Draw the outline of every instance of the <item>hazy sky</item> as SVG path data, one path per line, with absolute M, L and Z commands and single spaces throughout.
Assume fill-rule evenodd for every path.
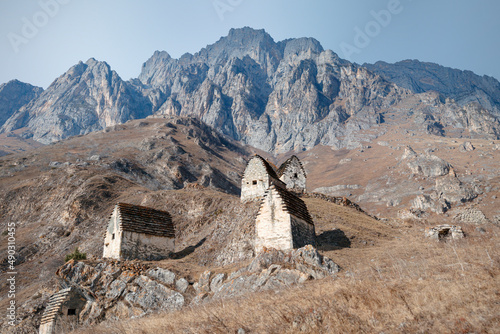
M 228 33 L 229 29 L 246 26 L 266 30 L 276 41 L 297 37 L 314 37 L 327 49 L 331 49 L 341 57 L 359 63 L 381 61 L 394 62 L 405 59 L 416 59 L 438 63 L 445 66 L 471 70 L 480 75 L 490 75 L 500 80 L 500 0 L 311 0 L 307 1 L 281 0 L 107 0 L 0 0 L 0 83 L 16 79 L 46 88 L 56 78 L 77 62 L 92 57 L 106 62 L 125 80 L 138 76 L 142 64 L 157 50 L 165 50 L 173 57 L 179 57 L 186 52 L 194 53 Z

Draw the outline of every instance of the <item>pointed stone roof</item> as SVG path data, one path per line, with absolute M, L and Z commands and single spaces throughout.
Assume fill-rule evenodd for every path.
M 61 307 L 68 298 L 72 288 L 71 287 L 59 291 L 50 297 L 48 303 L 41 319 L 41 325 L 52 322 L 61 310 Z
M 277 171 L 277 175 L 280 177 L 282 176 L 289 165 L 294 164 L 294 163 L 299 165 L 305 176 L 306 176 L 305 169 L 304 169 L 302 164 L 298 157 L 294 155 L 293 155 L 288 159 L 279 167 Z
M 173 238 L 175 237 L 175 230 L 171 216 L 168 212 L 152 209 L 152 208 L 124 203 L 117 203 L 118 214 L 120 218 L 120 226 L 123 231 L 132 232 L 164 237 Z
M 309 213 L 305 202 L 295 195 L 287 190 L 283 188 L 277 187 L 275 185 L 271 185 L 265 196 L 267 196 L 270 191 L 275 191 L 283 201 L 285 211 L 294 216 L 305 221 L 310 224 L 314 225 L 312 218 Z
M 260 160 L 264 166 L 268 175 L 276 179 L 279 179 L 274 168 L 272 166 L 268 161 L 259 155 L 255 154 L 250 160 L 255 159 L 257 159 L 256 158 Z

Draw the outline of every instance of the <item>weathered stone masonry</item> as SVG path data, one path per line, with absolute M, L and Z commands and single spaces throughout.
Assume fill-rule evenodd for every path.
M 39 334 L 52 334 L 60 331 L 57 330 L 58 323 L 62 318 L 67 322 L 71 322 L 75 324 L 79 323 L 79 315 L 84 308 L 87 302 L 86 298 L 81 293 L 78 289 L 73 288 L 69 288 L 63 289 L 51 296 L 42 317 L 39 332 Z
M 122 203 L 118 203 L 115 207 L 109 222 L 104 243 L 103 257 L 124 260 L 138 259 L 145 260 L 157 260 L 168 257 L 170 253 L 174 251 L 175 233 L 170 213 L 140 206 Z
M 273 184 L 284 189 L 286 186 L 278 177 L 272 166 L 263 158 L 257 155 L 256 155 L 250 159 L 245 170 L 242 180 L 241 193 L 241 202 L 245 202 L 255 200 L 260 200 L 264 195 L 266 190 Z
M 308 212 L 306 204 L 299 198 L 293 194 L 282 188 L 271 185 L 264 195 L 260 209 L 257 217 L 255 226 L 256 230 L 255 249 L 257 252 L 261 251 L 265 248 L 274 248 L 280 250 L 287 250 L 302 247 L 306 245 L 315 245 L 315 231 L 314 224 L 311 217 Z
M 306 173 L 299 159 L 294 155 L 293 155 L 282 164 L 279 168 L 277 172 L 279 179 L 285 183 L 287 189 L 295 192 L 302 193 L 306 192 Z

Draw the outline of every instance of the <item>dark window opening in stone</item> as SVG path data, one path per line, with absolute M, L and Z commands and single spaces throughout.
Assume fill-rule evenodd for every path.
M 298 178 L 298 174 L 296 173 L 294 173 L 294 178 Z
M 252 183 L 253 185 L 257 185 L 257 180 L 253 180 Z
M 70 315 L 76 315 L 76 309 L 68 309 L 67 313 L 68 317 Z
M 113 232 L 112 236 L 112 240 L 116 239 L 115 238 L 115 234 Z
M 449 236 L 450 232 L 450 230 L 448 229 L 444 229 L 438 232 L 438 237 L 439 239 L 443 239 Z

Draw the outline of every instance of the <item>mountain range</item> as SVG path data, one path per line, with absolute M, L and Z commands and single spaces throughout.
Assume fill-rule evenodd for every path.
M 312 38 L 289 39 L 277 42 L 265 31 L 246 28 L 231 29 L 227 36 L 193 54 L 186 53 L 177 60 L 164 51 L 156 51 L 143 65 L 139 77 L 126 82 L 104 62 L 93 59 L 76 64 L 52 83 L 46 90 L 16 81 L 3 84 L 0 88 L 0 134 L 22 129 L 22 136 L 46 144 L 72 136 L 84 134 L 135 119 L 140 119 L 153 115 L 194 116 L 221 133 L 241 142 L 271 153 L 297 152 L 310 149 L 319 144 L 338 148 L 362 147 L 361 141 L 371 140 L 380 134 L 362 135 L 362 131 L 385 122 L 385 114 L 396 113 L 412 121 L 416 127 L 431 133 L 446 136 L 500 139 L 500 83 L 494 78 L 409 59 L 392 65 L 382 62 L 360 65 L 341 59 L 332 50 L 324 50 L 320 43 Z

